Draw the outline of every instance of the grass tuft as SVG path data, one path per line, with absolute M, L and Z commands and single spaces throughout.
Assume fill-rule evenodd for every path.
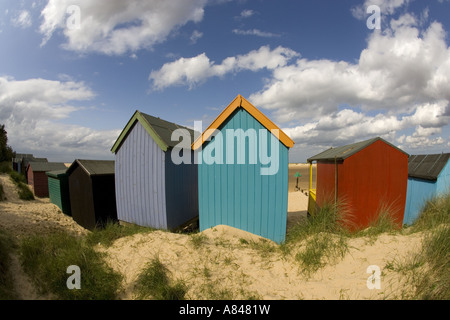
M 24 270 L 33 280 L 39 291 L 43 294 L 52 294 L 61 299 L 66 300 L 111 300 L 116 298 L 122 280 L 122 276 L 115 272 L 107 265 L 103 259 L 103 254 L 97 252 L 82 239 L 61 232 L 47 235 L 38 235 L 29 237 L 23 240 L 20 247 L 21 259 L 22 266 Z M 81 276 L 81 289 L 68 290 L 67 281 L 70 276 L 67 272 L 67 268 L 72 265 L 80 267 Z
M 18 189 L 18 194 L 20 199 L 28 201 L 34 200 L 35 198 L 32 192 L 29 188 L 26 182 L 25 176 L 15 171 L 12 171 L 8 174 L 10 174 L 11 179 L 16 185 Z
M 157 300 L 184 300 L 187 290 L 187 288 L 183 281 L 178 280 L 173 284 L 168 275 L 169 271 L 157 256 L 149 262 L 141 273 L 137 281 L 136 290 L 139 299 L 147 299 L 151 298 Z
M 304 243 L 302 250 L 296 253 L 295 258 L 301 265 L 304 274 L 309 275 L 326 265 L 326 263 L 336 261 L 336 259 L 345 255 L 348 250 L 347 240 L 349 233 L 346 226 L 351 225 L 350 213 L 346 210 L 345 202 L 341 202 L 337 204 L 331 203 L 327 203 L 317 212 L 306 220 L 299 223 L 295 226 L 291 228 L 286 238 L 286 243 L 281 246 L 281 252 L 288 253 L 294 248 Z
M 102 227 L 96 228 L 89 233 L 86 238 L 87 244 L 92 245 L 100 244 L 106 247 L 109 247 L 118 239 L 140 233 L 149 233 L 155 231 L 155 229 L 129 224 L 125 225 L 121 225 L 117 222 L 113 221 L 109 221 Z
M 17 298 L 15 293 L 11 275 L 10 266 L 11 260 L 10 255 L 12 251 L 16 246 L 10 235 L 5 231 L 0 229 L 0 300 L 14 300 Z

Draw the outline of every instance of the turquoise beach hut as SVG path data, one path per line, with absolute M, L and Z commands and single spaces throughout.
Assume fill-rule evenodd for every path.
M 289 149 L 293 147 L 294 143 L 289 137 L 261 112 L 239 94 L 233 101 L 202 134 L 193 144 L 193 148 L 196 152 L 198 163 L 199 220 L 200 231 L 219 225 L 226 225 L 246 231 L 280 243 L 285 241 L 287 217 L 288 193 L 288 159 Z
M 412 225 L 417 219 L 424 205 L 428 199 L 450 192 L 450 153 L 443 154 L 419 155 L 414 155 L 410 156 L 408 166 L 408 177 L 407 194 L 405 212 L 403 224 Z

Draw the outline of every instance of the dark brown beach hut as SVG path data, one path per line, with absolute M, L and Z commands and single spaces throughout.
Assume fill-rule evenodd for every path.
M 81 160 L 77 159 L 72 164 L 67 171 L 69 182 L 69 188 L 72 218 L 80 225 L 87 229 L 92 229 L 103 226 L 108 220 L 117 221 L 117 216 L 115 190 L 115 165 L 114 161 L 97 160 Z

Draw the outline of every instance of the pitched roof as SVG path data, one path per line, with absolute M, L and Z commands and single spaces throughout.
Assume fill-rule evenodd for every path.
M 450 159 L 450 153 L 442 154 L 415 155 L 409 156 L 408 169 L 408 176 L 412 177 L 435 181 L 438 177 L 442 170 Z
M 58 170 L 46 172 L 46 175 L 54 178 L 59 178 L 66 175 L 67 173 L 67 169 L 65 170 Z
M 70 175 L 73 170 L 79 165 L 89 176 L 96 175 L 110 175 L 115 173 L 115 161 L 105 160 L 86 160 L 76 159 L 72 164 L 67 170 L 67 174 Z
M 141 124 L 150 135 L 163 151 L 167 151 L 167 149 L 179 146 L 180 141 L 172 141 L 172 133 L 178 129 L 185 129 L 190 136 L 183 136 L 183 143 L 189 142 L 188 144 L 181 146 L 185 148 L 190 148 L 190 144 L 194 138 L 194 130 L 188 128 L 159 118 L 157 118 L 139 111 L 136 111 L 123 130 L 116 141 L 111 150 L 114 154 L 118 151 L 128 134 L 132 129 L 138 120 Z M 183 130 L 179 133 L 183 134 Z
M 222 112 L 212 123 L 197 140 L 193 143 L 192 147 L 195 151 L 202 146 L 208 140 L 215 130 L 219 128 L 232 114 L 236 109 L 240 108 L 244 109 L 250 114 L 268 130 L 272 132 L 272 130 L 278 130 L 279 134 L 277 137 L 286 147 L 291 148 L 294 146 L 294 141 L 289 137 L 276 125 L 259 110 L 243 97 L 239 94 Z
M 28 166 L 32 168 L 33 172 L 45 172 L 59 170 L 66 170 L 67 168 L 64 163 L 52 162 L 38 162 L 33 161 L 29 162 Z
M 334 148 L 331 148 L 306 160 L 309 162 L 321 160 L 344 160 L 362 150 L 377 141 L 382 141 L 396 149 L 406 154 L 407 153 L 395 146 L 380 137 L 376 137 L 371 139 L 351 144 Z

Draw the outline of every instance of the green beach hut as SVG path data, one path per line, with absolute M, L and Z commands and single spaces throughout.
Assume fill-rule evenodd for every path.
M 69 191 L 68 174 L 67 176 L 66 170 L 59 170 L 57 171 L 52 171 L 46 172 L 48 177 L 48 181 L 49 197 L 51 202 L 59 207 L 64 214 L 71 216 L 70 196 Z

